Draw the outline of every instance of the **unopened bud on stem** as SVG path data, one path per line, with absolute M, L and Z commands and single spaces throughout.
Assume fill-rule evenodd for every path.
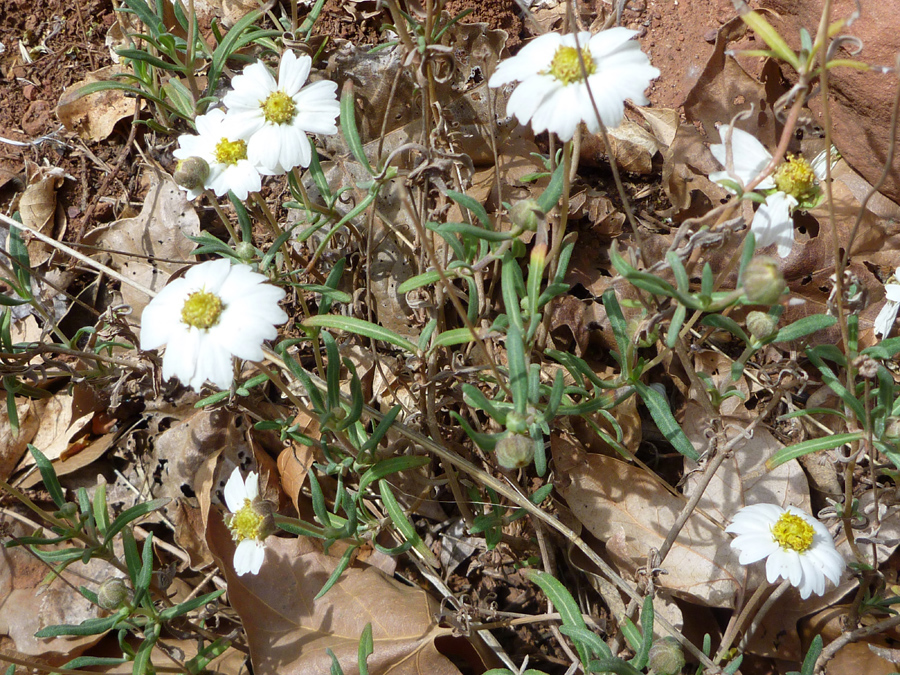
M 744 272 L 743 286 L 745 294 L 751 303 L 771 306 L 777 303 L 786 288 L 786 283 L 777 261 L 772 258 L 764 256 L 758 256 L 751 259 Z

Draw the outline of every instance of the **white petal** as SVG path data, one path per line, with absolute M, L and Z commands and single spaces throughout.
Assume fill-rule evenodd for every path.
M 291 50 L 285 52 L 282 56 L 279 68 L 278 84 L 278 88 L 289 96 L 293 96 L 301 90 L 309 75 L 311 68 L 312 61 L 310 56 L 302 53 L 299 57 Z
M 589 38 L 588 44 L 591 55 L 596 59 L 606 56 L 615 52 L 620 49 L 634 37 L 639 33 L 633 30 L 622 27 L 614 27 L 607 30 L 601 31 Z M 583 47 L 585 43 L 583 38 L 584 32 L 578 35 Z
M 874 322 L 874 333 L 883 337 L 887 337 L 890 333 L 896 320 L 900 307 L 900 303 L 888 300 L 882 307 L 877 316 Z M 143 344 L 143 332 L 142 334 L 142 346 Z
M 277 89 L 277 84 L 268 69 L 260 61 L 246 67 L 241 75 L 236 76 L 231 82 L 232 88 L 222 99 L 223 103 L 229 110 L 229 114 L 236 110 L 248 110 L 256 108 L 273 92 Z
M 245 501 L 248 497 L 244 482 L 239 468 L 235 468 L 225 485 L 224 490 L 224 494 L 226 505 L 230 512 L 235 513 L 241 509 L 244 505 Z
M 793 222 L 790 211 L 799 204 L 793 196 L 780 192 L 775 192 L 767 197 L 765 203 L 758 208 L 751 224 L 751 230 L 756 237 L 756 247 L 760 249 L 776 243 L 779 256 L 786 257 L 790 254 L 794 240 Z
M 163 360 L 162 377 L 167 380 L 174 376 L 178 378 L 183 384 L 188 385 L 198 391 L 202 385 L 203 381 L 195 383 L 195 375 L 197 356 L 200 346 L 200 331 L 195 328 L 187 328 L 184 332 L 181 339 L 168 345 Z
M 489 80 L 489 87 L 498 87 L 516 81 L 521 81 L 538 73 L 548 69 L 558 48 L 562 43 L 562 36 L 557 33 L 545 33 L 525 45 L 514 57 L 504 60 L 499 64 Z
M 731 138 L 734 174 L 745 185 L 749 183 L 759 175 L 773 157 L 766 149 L 754 136 L 738 128 L 733 128 Z M 715 158 L 725 167 L 727 176 L 726 157 L 727 159 L 725 140 L 731 125 L 722 125 L 719 129 L 720 136 L 723 140 L 722 144 L 711 145 L 710 149 Z M 756 187 L 762 190 L 774 187 L 774 181 L 770 175 Z M 720 176 L 720 171 L 710 175 L 711 181 L 713 175 Z
M 246 497 L 252 501 L 256 501 L 259 496 L 259 474 L 256 472 L 250 472 L 245 482 Z
M 211 382 L 218 388 L 222 390 L 229 390 L 233 382 L 233 359 L 230 351 L 205 336 L 198 350 L 194 376 L 191 384 L 197 391 L 205 381 Z
M 234 568 L 236 573 L 241 576 L 247 573 L 258 574 L 264 561 L 265 551 L 264 547 L 261 543 L 251 539 L 245 539 L 239 543 L 235 551 L 234 560 Z
M 279 162 L 280 156 L 281 133 L 275 125 L 266 124 L 249 139 L 247 148 L 248 158 L 252 163 L 259 165 L 277 174 L 285 173 Z

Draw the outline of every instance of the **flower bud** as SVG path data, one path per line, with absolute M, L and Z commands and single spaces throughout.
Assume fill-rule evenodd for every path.
M 506 429 L 513 434 L 523 434 L 527 432 L 528 428 L 528 418 L 515 412 L 509 412 L 506 419 Z
M 886 441 L 896 444 L 900 441 L 900 417 L 890 416 L 885 421 L 885 430 L 883 436 Z
M 650 671 L 656 675 L 677 675 L 682 672 L 685 665 L 685 659 L 681 645 L 673 637 L 665 637 L 653 642 L 649 652 L 649 664 Z
M 255 247 L 250 242 L 241 242 L 234 248 L 237 255 L 243 262 L 248 263 L 252 260 L 256 253 Z
M 194 156 L 179 161 L 173 176 L 174 181 L 180 186 L 190 190 L 195 190 L 202 189 L 209 175 L 209 164 L 202 158 Z
M 743 284 L 744 292 L 752 304 L 773 305 L 777 303 L 786 288 L 786 283 L 777 261 L 772 258 L 764 256 L 758 256 L 751 259 L 744 272 Z
M 275 505 L 271 501 L 264 499 L 259 499 L 251 504 L 254 512 L 262 517 L 262 521 L 259 526 L 259 538 L 263 539 L 274 533 L 277 529 L 274 521 Z
M 752 337 L 758 340 L 763 340 L 770 337 L 775 334 L 778 322 L 778 319 L 766 313 L 758 311 L 752 311 L 746 317 L 745 324 Z
M 535 452 L 534 441 L 530 437 L 523 435 L 514 433 L 510 433 L 499 440 L 496 446 L 495 451 L 498 463 L 504 468 L 509 469 L 516 469 L 523 468 L 529 465 L 533 460 Z
M 71 502 L 66 502 L 59 510 L 54 513 L 54 516 L 58 518 L 74 521 L 78 519 L 78 509 L 77 505 Z
M 536 231 L 540 222 L 545 216 L 545 214 L 538 203 L 535 199 L 526 199 L 515 203 L 509 211 L 509 218 L 515 228 L 521 230 Z
M 118 609 L 130 598 L 131 592 L 121 577 L 114 577 L 106 580 L 100 585 L 97 594 L 97 601 L 100 606 L 105 609 L 112 610 Z

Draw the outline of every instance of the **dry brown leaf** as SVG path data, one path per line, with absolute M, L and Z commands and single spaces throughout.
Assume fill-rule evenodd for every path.
M 653 135 L 662 146 L 667 147 L 672 144 L 681 120 L 680 112 L 678 110 L 669 108 L 655 108 L 640 106 L 635 106 L 635 108 L 647 122 Z
M 652 157 L 662 148 L 655 136 L 640 125 L 626 118 L 621 124 L 608 130 L 608 134 L 613 157 L 619 167 L 626 171 L 646 175 L 653 172 Z M 605 161 L 605 150 L 601 137 L 589 134 L 582 140 L 581 159 L 588 165 L 598 165 Z
M 120 572 L 101 559 L 93 559 L 86 565 L 78 561 L 70 565 L 61 573 L 67 583 L 60 579 L 45 583 L 49 569 L 22 547 L 4 548 L 0 549 L 0 649 L 9 649 L 10 645 L 21 655 L 40 657 L 43 661 L 58 666 L 77 656 L 102 637 L 98 635 L 42 639 L 33 637 L 35 633 L 50 625 L 67 624 L 78 624 L 85 620 L 102 616 L 104 612 L 78 592 L 77 588 L 82 585 L 95 592 L 102 581 L 111 576 L 121 576 Z M 30 536 L 34 532 L 5 516 L 0 516 L 0 523 L 11 528 L 14 536 Z
M 145 100 L 127 96 L 125 92 L 117 89 L 105 90 L 81 97 L 78 96 L 79 90 L 87 84 L 107 80 L 115 80 L 117 75 L 131 71 L 119 65 L 105 67 L 88 74 L 84 79 L 66 88 L 59 100 L 56 112 L 58 117 L 68 130 L 77 133 L 86 140 L 101 141 L 109 136 L 119 120 L 134 115 L 135 106 L 139 104 L 143 109 Z
M 109 250 L 114 268 L 152 290 L 160 290 L 172 274 L 184 265 L 164 260 L 190 260 L 190 253 L 196 245 L 187 237 L 199 235 L 199 217 L 183 191 L 169 178 L 158 179 L 157 174 L 150 172 L 149 187 L 141 213 L 137 217 L 121 219 L 104 228 L 93 231 L 84 242 L 101 246 Z M 132 306 L 134 315 L 138 316 L 151 298 L 123 283 L 121 290 L 123 301 Z
M 8 481 L 15 467 L 20 461 L 27 450 L 27 446 L 33 439 L 38 430 L 41 417 L 41 411 L 46 404 L 46 400 L 36 400 L 20 397 L 16 403 L 16 410 L 19 423 L 19 430 L 18 435 L 14 435 L 8 415 L 0 415 L 0 480 Z
M 232 564 L 235 545 L 219 514 L 211 514 L 206 540 L 228 582 L 228 598 L 241 618 L 247 636 L 255 675 L 294 675 L 327 672 L 331 669 L 331 660 L 324 650 L 330 647 L 346 672 L 355 672 L 360 636 L 367 623 L 373 624 L 374 654 L 367 660 L 371 675 L 459 675 L 459 670 L 436 649 L 435 638 L 450 635 L 450 629 L 439 628 L 434 618 L 439 606 L 421 589 L 403 585 L 371 567 L 348 569 L 323 598 L 313 600 L 337 564 L 337 559 L 325 555 L 305 538 L 269 538 L 266 543 L 266 559 L 258 575 L 236 576 Z
M 725 53 L 730 43 L 744 35 L 747 29 L 741 18 L 734 18 L 718 30 L 714 50 L 698 80 L 686 98 L 684 105 L 685 116 L 689 122 L 700 122 L 709 140 L 718 142 L 717 124 L 729 124 L 736 113 L 753 109 L 754 114 L 741 123 L 741 128 L 755 136 L 765 147 L 774 147 L 777 141 L 775 123 L 769 94 L 765 86 L 746 73 L 736 60 Z
M 60 167 L 47 170 L 38 169 L 25 190 L 20 200 L 19 208 L 23 224 L 30 228 L 53 238 L 61 238 L 65 231 L 66 217 L 64 212 L 57 203 L 57 192 L 68 175 Z M 36 268 L 48 260 L 53 250 L 51 246 L 24 233 L 23 237 L 27 246 L 31 265 Z
M 314 459 L 314 448 L 291 440 L 291 445 L 283 450 L 278 456 L 277 465 L 282 487 L 291 500 L 298 513 L 300 509 L 298 501 L 306 477 Z M 318 420 L 311 420 L 311 424 L 307 428 L 314 423 L 316 434 L 318 433 Z M 309 435 L 308 430 L 300 432 Z M 298 418 L 303 415 L 302 411 L 298 414 Z
M 615 558 L 620 567 L 633 573 L 647 562 L 651 549 L 659 549 L 685 503 L 684 499 L 673 495 L 639 468 L 609 457 L 587 454 L 560 438 L 552 437 L 551 444 L 558 475 L 566 477 L 556 485 L 572 510 L 588 530 L 606 544 L 607 553 Z M 731 537 L 725 533 L 722 521 L 713 521 L 695 512 L 689 518 L 663 564 L 668 573 L 659 576 L 658 583 L 676 595 L 697 603 L 715 607 L 732 607 L 744 575 L 730 547 Z
M 772 470 L 766 468 L 765 461 L 783 447 L 767 429 L 758 425 L 751 437 L 738 442 L 711 480 L 697 506 L 720 523 L 727 523 L 740 508 L 755 503 L 771 503 L 781 507 L 794 506 L 808 513 L 811 509 L 809 490 L 806 477 L 798 463 L 794 459 Z M 684 416 L 683 430 L 698 450 L 705 449 L 706 443 L 705 431 L 710 422 L 699 404 L 689 403 Z M 722 423 L 726 426 L 725 437 L 720 443 L 730 442 L 740 433 L 739 429 L 747 425 L 748 420 L 724 417 Z M 685 468 L 689 473 L 684 486 L 685 495 L 689 497 L 701 478 L 701 473 L 693 470 L 698 468 L 697 464 L 686 460 Z

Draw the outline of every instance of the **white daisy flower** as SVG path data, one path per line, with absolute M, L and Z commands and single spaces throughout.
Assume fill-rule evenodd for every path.
M 785 509 L 771 504 L 755 504 L 739 510 L 725 531 L 738 535 L 731 543 L 732 548 L 740 551 L 739 562 L 745 565 L 766 559 L 766 573 L 769 583 L 774 583 L 780 578 L 786 579 L 799 590 L 802 599 L 807 599 L 813 591 L 820 596 L 824 594 L 826 576 L 837 586 L 846 563 L 835 548 L 833 540 L 826 527 L 816 519 L 795 507 L 789 506 Z
M 258 192 L 261 188 L 261 178 L 259 169 L 248 159 L 246 142 L 229 133 L 226 114 L 222 109 L 215 109 L 202 116 L 198 116 L 195 120 L 198 135 L 181 135 L 178 140 L 180 147 L 172 153 L 177 158 L 183 161 L 193 157 L 199 157 L 208 164 L 208 175 L 202 183 L 190 184 L 178 183 L 187 191 L 190 198 L 194 199 L 206 188 L 212 189 L 217 196 L 224 196 L 230 189 L 240 200 L 246 200 L 250 192 Z
M 490 87 L 497 87 L 514 82 L 520 82 L 507 103 L 507 114 L 515 115 L 522 124 L 530 122 L 535 133 L 551 130 L 563 141 L 571 140 L 578 124 L 583 121 L 591 132 L 599 132 L 599 125 L 588 92 L 589 86 L 604 126 L 610 128 L 617 127 L 622 122 L 625 98 L 642 105 L 649 103 L 643 94 L 651 80 L 659 76 L 660 71 L 652 66 L 637 42 L 632 39 L 638 32 L 620 27 L 615 27 L 592 36 L 589 32 L 578 32 L 578 44 L 581 48 L 587 79 L 583 78 L 574 34 L 547 33 L 536 38 L 520 50 L 517 55 L 500 63 L 488 82 Z
M 282 55 L 277 82 L 261 61 L 246 67 L 243 72 L 232 80 L 232 89 L 222 100 L 229 110 L 228 119 L 235 136 L 247 141 L 247 151 L 250 161 L 275 174 L 282 174 L 297 166 L 308 167 L 311 160 L 311 148 L 307 133 L 335 134 L 338 130 L 335 121 L 340 108 L 336 95 L 337 86 L 334 82 L 322 80 L 303 86 L 310 73 L 312 61 L 308 55 L 297 56 L 290 50 Z
M 146 350 L 167 346 L 163 361 L 163 378 L 175 377 L 198 392 L 207 379 L 221 389 L 229 389 L 233 380 L 232 356 L 257 361 L 263 358 L 262 341 L 277 337 L 276 325 L 284 323 L 288 317 L 278 304 L 285 294 L 283 290 L 265 282 L 266 278 L 245 265 L 232 265 L 226 258 L 202 263 L 191 268 L 183 277 L 168 284 L 144 309 L 141 319 L 141 349 Z
M 240 470 L 236 467 L 223 489 L 226 505 L 230 513 L 225 520 L 234 540 L 237 544 L 233 561 L 235 572 L 240 576 L 247 573 L 258 574 L 265 557 L 264 541 L 274 528 L 271 514 L 272 508 L 270 503 L 260 498 L 259 491 L 259 475 L 254 472 L 250 472 L 245 482 L 242 478 Z
M 886 301 L 876 318 L 874 324 L 874 330 L 875 334 L 886 338 L 890 333 L 897 318 L 898 312 L 900 309 L 900 268 L 898 268 L 893 276 L 894 282 L 885 284 Z
M 751 224 L 751 230 L 755 235 L 757 248 L 763 248 L 776 243 L 779 256 L 784 257 L 789 256 L 794 240 L 792 215 L 799 208 L 813 208 L 822 198 L 818 183 L 825 180 L 827 154 L 824 150 L 811 163 L 799 156 L 789 156 L 774 172 L 759 183 L 755 189 L 767 193 L 766 200 L 757 210 Z M 731 128 L 733 172 L 721 171 L 708 174 L 711 181 L 719 183 L 738 180 L 742 185 L 747 185 L 761 173 L 773 157 L 758 139 L 746 132 L 723 124 L 719 130 L 723 143 L 711 145 L 710 150 L 722 166 L 726 166 L 726 146 L 724 142 Z

